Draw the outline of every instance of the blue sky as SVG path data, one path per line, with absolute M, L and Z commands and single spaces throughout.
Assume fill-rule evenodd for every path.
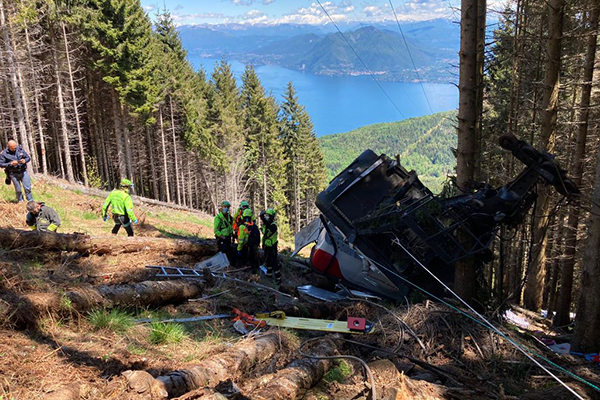
M 329 22 L 328 18 L 315 0 L 141 0 L 142 5 L 149 15 L 153 16 L 158 8 L 165 6 L 172 14 L 175 21 L 178 25 L 191 24 L 217 24 L 226 23 L 267 24 L 290 23 L 321 25 Z M 370 22 L 393 21 L 393 14 L 388 0 L 321 0 L 321 3 L 336 22 L 351 22 L 355 21 Z M 409 21 L 428 20 L 437 18 L 456 19 L 459 13 L 450 7 L 460 7 L 460 0 L 391 0 L 400 21 Z M 488 0 L 488 6 L 497 5 L 501 0 Z

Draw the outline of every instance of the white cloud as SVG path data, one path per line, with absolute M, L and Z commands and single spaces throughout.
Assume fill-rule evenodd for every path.
M 448 5 L 448 0 L 409 0 L 404 3 L 395 1 L 394 8 L 399 21 L 415 21 L 428 20 L 440 18 L 450 18 L 453 12 Z M 368 22 L 374 22 L 393 21 L 395 20 L 393 12 L 389 4 L 380 6 L 371 4 L 364 6 L 362 11 L 365 17 Z
M 375 6 L 373 5 L 365 6 L 362 11 L 365 15 L 365 16 L 369 18 L 374 17 L 378 17 L 386 15 L 391 11 L 388 5 L 387 4 L 383 6 Z
M 147 11 L 148 12 L 150 12 L 154 10 L 155 8 L 155 6 L 151 5 L 147 5 L 149 6 L 143 6 L 143 9 Z
M 306 6 L 298 8 L 280 16 L 274 17 L 255 9 L 234 16 L 217 13 L 186 14 L 177 16 L 173 16 L 178 24 L 194 24 L 200 19 L 221 19 L 217 23 L 266 24 L 264 25 L 293 24 L 323 25 L 330 23 L 330 18 L 337 23 L 357 21 L 370 23 L 395 21 L 393 12 L 389 4 L 373 3 L 374 0 L 368 0 L 361 5 L 361 9 L 356 9 L 349 0 L 329 0 L 320 2 L 327 12 L 326 14 L 317 2 L 313 2 Z M 396 13 L 400 21 L 418 21 L 445 18 L 452 19 L 454 11 L 450 9 L 448 1 L 456 4 L 458 0 L 408 0 L 404 3 L 397 0 L 393 2 Z M 250 6 L 255 3 L 270 4 L 277 0 L 220 0 L 243 6 Z M 505 4 L 506 0 L 488 0 L 488 4 Z
M 262 4 L 264 5 L 268 5 L 273 3 L 277 0 L 262 0 Z
M 241 18 L 247 20 L 251 20 L 263 17 L 266 14 L 258 10 L 254 9 L 252 10 L 247 12 L 241 16 Z
M 195 24 L 197 20 L 204 19 L 226 19 L 225 15 L 221 13 L 202 13 L 182 14 L 178 14 L 176 11 L 172 16 L 174 22 L 177 25 Z
M 285 14 L 280 18 L 279 18 L 277 23 L 316 24 L 322 24 L 329 23 L 330 19 L 323 10 L 324 8 L 332 19 L 336 22 L 350 21 L 349 11 L 350 13 L 354 9 L 344 5 L 345 3 L 336 4 L 330 1 L 325 2 L 322 2 L 323 8 L 317 3 L 313 2 L 310 7 L 302 7 L 289 14 Z

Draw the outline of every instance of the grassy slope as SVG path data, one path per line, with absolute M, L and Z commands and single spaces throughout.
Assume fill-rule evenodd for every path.
M 44 202 L 56 210 L 61 218 L 62 222 L 59 232 L 66 233 L 81 232 L 93 235 L 109 234 L 113 224 L 109 221 L 105 223 L 100 216 L 104 198 L 85 195 L 80 192 L 62 189 L 45 181 L 43 177 L 37 177 L 33 182 L 33 194 L 35 199 Z M 136 205 L 134 210 L 140 222 L 139 226 L 133 228 L 139 236 L 163 236 L 167 237 L 186 236 L 212 237 L 212 216 L 199 212 L 194 212 L 144 205 Z M 26 213 L 24 204 L 14 204 L 14 187 L 1 184 L 0 189 L 0 226 L 9 226 L 17 228 L 26 229 L 25 218 Z
M 371 149 L 379 154 L 383 153 L 392 157 L 399 153 L 402 165 L 407 168 L 416 170 L 421 180 L 434 191 L 438 191 L 446 177 L 447 173 L 452 171 L 455 166 L 455 159 L 450 149 L 457 146 L 454 125 L 455 111 L 448 111 L 418 118 L 413 118 L 398 122 L 369 125 L 346 133 L 325 136 L 320 138 L 330 179 L 340 172 L 366 149 Z

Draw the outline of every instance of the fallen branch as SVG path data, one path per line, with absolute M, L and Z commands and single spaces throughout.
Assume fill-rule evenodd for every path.
M 64 251 L 73 251 L 88 254 L 128 253 L 146 251 L 177 254 L 193 254 L 199 256 L 213 255 L 217 252 L 215 240 L 193 240 L 158 238 L 101 236 L 90 236 L 78 233 L 70 234 L 51 233 L 0 228 L 0 247 L 8 249 L 31 248 L 37 248 L 45 250 Z
M 303 396 L 306 391 L 318 383 L 333 364 L 333 360 L 329 358 L 323 358 L 319 359 L 306 357 L 294 361 L 285 368 L 271 375 L 261 377 L 255 382 L 248 384 L 249 387 L 255 386 L 247 396 L 252 399 L 271 399 L 276 400 L 295 399 Z M 336 352 L 336 347 L 333 342 L 326 340 L 321 340 L 318 345 L 311 349 L 311 354 L 320 357 L 328 357 L 333 356 Z
M 280 334 L 269 333 L 256 338 L 240 341 L 228 350 L 187 369 L 178 370 L 156 378 L 151 385 L 151 392 L 152 398 L 161 399 L 175 397 L 206 386 L 214 386 L 221 381 L 248 371 L 256 364 L 266 361 L 282 350 L 281 345 L 285 347 L 289 344 Z M 137 374 L 128 373 L 129 386 L 136 386 L 131 377 Z

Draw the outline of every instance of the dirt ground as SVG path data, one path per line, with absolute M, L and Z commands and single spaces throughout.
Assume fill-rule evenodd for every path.
M 432 398 L 560 399 L 572 396 L 528 360 L 504 339 L 457 312 L 431 301 L 412 304 L 403 303 L 351 301 L 325 303 L 299 294 L 295 288 L 307 283 L 332 290 L 333 284 L 310 270 L 284 264 L 281 290 L 298 298 L 294 305 L 284 304 L 272 293 L 225 281 L 205 286 L 203 296 L 210 299 L 165 305 L 156 309 L 131 307 L 118 310 L 130 324 L 101 326 L 93 316 L 111 310 L 92 310 L 78 314 L 66 304 L 36 317 L 35 327 L 22 327 L 11 323 L 10 311 L 18 307 L 24 296 L 61 293 L 81 287 L 132 283 L 152 279 L 154 274 L 146 265 L 190 266 L 201 260 L 188 256 L 174 256 L 157 252 L 145 252 L 111 255 L 86 255 L 64 252 L 43 252 L 38 249 L 0 250 L 0 314 L 6 317 L 0 324 L 0 400 L 39 399 L 66 388 L 74 388 L 82 399 L 126 398 L 124 370 L 144 370 L 156 377 L 186 367 L 228 351 L 242 336 L 233 329 L 233 322 L 228 318 L 176 325 L 181 330 L 158 339 L 155 325 L 130 323 L 141 318 L 161 319 L 230 313 L 234 307 L 249 313 L 282 309 L 299 316 L 344 320 L 349 316 L 365 317 L 375 324 L 374 333 L 367 335 L 329 335 L 313 331 L 282 331 L 293 344 L 267 362 L 255 365 L 234 382 L 243 389 L 246 383 L 284 368 L 289 362 L 302 358 L 298 349 L 305 340 L 328 336 L 334 339 L 338 353 L 358 357 L 371 365 L 379 392 L 378 399 Z M 57 190 L 38 182 L 38 195 L 55 204 L 65 221 L 62 232 L 80 231 L 96 235 L 107 234 L 110 228 L 99 218 L 102 199 Z M 146 207 L 139 217 L 143 224 L 135 229 L 138 236 L 175 237 L 210 236 L 210 217 L 201 214 Z M 337 360 L 334 367 L 305 395 L 304 399 L 368 399 L 370 391 L 362 364 L 354 361 Z M 507 334 L 560 365 L 596 384 L 600 381 L 600 368 L 575 357 L 555 355 L 533 337 L 550 337 L 559 334 L 540 324 L 535 332 L 509 326 L 504 327 Z M 4 188 L 0 193 L 0 226 L 24 229 L 24 205 L 7 202 L 9 192 Z M 594 390 L 562 374 L 558 375 L 586 398 L 600 398 Z M 231 268 L 231 277 L 277 287 L 270 280 Z M 311 344 L 303 350 L 310 353 Z

